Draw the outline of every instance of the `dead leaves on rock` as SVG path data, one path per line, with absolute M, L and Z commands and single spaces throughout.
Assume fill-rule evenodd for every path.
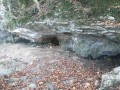
M 19 89 L 30 90 L 34 89 L 32 90 L 95 90 L 99 85 L 99 79 L 101 75 L 100 71 L 96 71 L 92 68 L 94 67 L 84 68 L 80 62 L 76 60 L 66 60 L 63 58 L 52 59 L 52 60 L 48 57 L 43 60 L 39 60 L 35 61 L 31 64 L 26 67 L 26 68 L 21 71 L 18 71 L 14 73 L 9 76 L 8 75 L 9 79 L 8 82 L 4 81 L 0 82 L 2 83 L 0 87 L 0 88 L 4 88 L 8 86 L 8 89 L 2 89 L 5 90 L 17 90 Z M 9 81 L 12 80 L 12 82 Z

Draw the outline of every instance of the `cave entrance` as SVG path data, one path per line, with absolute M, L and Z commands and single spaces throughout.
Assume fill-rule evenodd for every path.
M 105 60 L 106 62 L 111 63 L 112 66 L 115 67 L 120 66 L 120 53 L 117 53 L 119 54 L 109 56 L 107 55 L 103 55 L 96 59 L 101 60 Z
M 60 44 L 58 39 L 57 36 L 46 36 L 48 37 L 43 37 L 42 39 L 42 43 L 54 45 L 52 46 L 59 46 Z
M 59 46 L 60 45 L 59 41 L 57 37 L 52 37 L 51 39 L 50 37 L 51 43 L 53 46 Z

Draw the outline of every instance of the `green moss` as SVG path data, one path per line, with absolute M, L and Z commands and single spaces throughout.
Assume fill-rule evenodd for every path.
M 10 27 L 15 26 L 12 24 L 16 23 L 14 24 L 23 24 L 29 21 L 30 20 L 34 21 L 34 20 L 36 17 L 36 15 L 43 20 L 47 17 L 60 18 L 67 20 L 76 20 L 81 23 L 86 22 L 84 23 L 88 23 L 86 21 L 90 18 L 89 16 L 95 17 L 96 18 L 101 15 L 111 15 L 115 17 L 116 19 L 120 21 L 120 9 L 118 8 L 114 8 L 114 6 L 120 5 L 120 0 L 75 0 L 79 3 L 74 4 L 73 2 L 70 2 L 70 0 L 54 0 L 50 2 L 47 1 L 49 0 L 37 0 L 40 2 L 39 4 L 44 6 L 44 4 L 49 6 L 46 7 L 49 9 L 49 10 L 47 14 L 43 15 L 38 15 L 39 10 L 38 9 L 34 7 L 27 11 L 26 9 L 27 8 L 28 8 L 33 5 L 34 5 L 34 4 L 33 0 L 10 0 L 13 4 L 13 1 L 15 1 L 14 5 L 12 5 L 11 8 L 13 15 L 17 16 L 15 17 L 21 16 L 22 18 L 15 19 L 11 17 L 10 23 Z M 91 11 L 86 13 L 83 12 L 85 11 L 81 9 L 81 7 L 85 8 L 88 7 L 86 8 L 91 8 Z M 55 13 L 58 13 L 58 15 L 55 15 Z M 15 6 L 16 7 L 12 7 L 13 6 Z M 25 10 L 26 10 L 25 13 L 24 10 Z M 20 11 L 22 11 L 23 9 L 23 12 Z M 81 20 L 82 17 L 82 22 Z M 18 6 L 16 5 L 18 4 Z M 16 3 L 17 1 L 17 4 Z M 13 9 L 14 8 L 16 9 Z M 84 19 L 86 20 L 83 20 Z
M 116 19 L 119 23 L 120 21 L 120 8 L 111 8 L 109 12 L 112 16 L 116 17 Z
M 120 15 L 117 14 L 120 13 L 116 10 L 115 9 L 113 13 L 113 10 L 112 12 L 109 10 L 110 8 L 115 6 L 120 5 L 120 0 L 76 0 L 80 2 L 81 2 L 82 6 L 84 7 L 88 7 L 92 8 L 91 12 L 90 13 L 91 16 L 95 16 L 96 18 L 96 16 L 105 15 L 109 14 L 118 18 L 119 15 L 120 17 Z
M 8 26 L 10 30 L 14 30 L 13 29 L 15 26 L 15 21 L 16 20 L 13 19 L 9 20 L 9 22 Z
M 58 15 L 59 18 L 70 19 L 74 19 L 75 17 L 79 17 L 81 15 L 80 8 L 81 5 L 79 4 L 75 5 L 71 2 L 68 0 L 58 0 L 57 4 L 56 2 L 52 3 L 50 3 L 50 7 L 52 12 L 54 13 L 58 12 L 56 13 L 59 13 L 59 17 Z M 75 9 L 80 9 L 78 11 Z
M 18 20 L 18 23 L 23 24 L 28 22 L 29 20 L 30 22 L 31 17 L 32 16 L 28 15 L 23 18 Z
M 29 7 L 33 2 L 33 0 L 19 0 L 19 2 L 20 4 L 26 6 L 24 7 Z

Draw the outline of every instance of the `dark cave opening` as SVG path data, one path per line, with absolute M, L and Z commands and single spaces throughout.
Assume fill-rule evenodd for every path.
M 45 36 L 43 37 L 42 38 L 42 39 L 40 43 L 43 45 L 47 45 L 58 46 L 60 45 L 59 41 L 57 37 L 58 36 Z
M 51 44 L 54 46 L 59 46 L 60 44 L 58 39 L 56 36 L 48 38 L 49 39 Z
M 23 38 L 18 38 L 20 39 L 15 40 L 15 43 L 23 43 L 28 44 L 26 43 L 31 43 L 31 41 Z
M 105 60 L 110 63 L 111 63 L 111 65 L 115 67 L 120 66 L 120 53 L 117 53 L 119 54 L 109 56 L 107 55 L 103 55 L 96 59 L 101 60 Z

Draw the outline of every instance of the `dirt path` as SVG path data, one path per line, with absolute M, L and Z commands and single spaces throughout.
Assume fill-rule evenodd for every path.
M 46 46 L 48 47 L 33 47 L 28 45 L 16 44 L 2 44 L 4 45 L 0 45 L 0 78 L 1 76 L 0 85 L 0 89 L 11 90 L 94 90 L 99 87 L 100 83 L 100 78 L 101 74 L 100 67 L 103 71 L 107 71 L 108 66 L 94 60 L 95 61 L 86 60 L 78 57 L 70 53 L 66 52 L 62 50 L 58 47 Z

